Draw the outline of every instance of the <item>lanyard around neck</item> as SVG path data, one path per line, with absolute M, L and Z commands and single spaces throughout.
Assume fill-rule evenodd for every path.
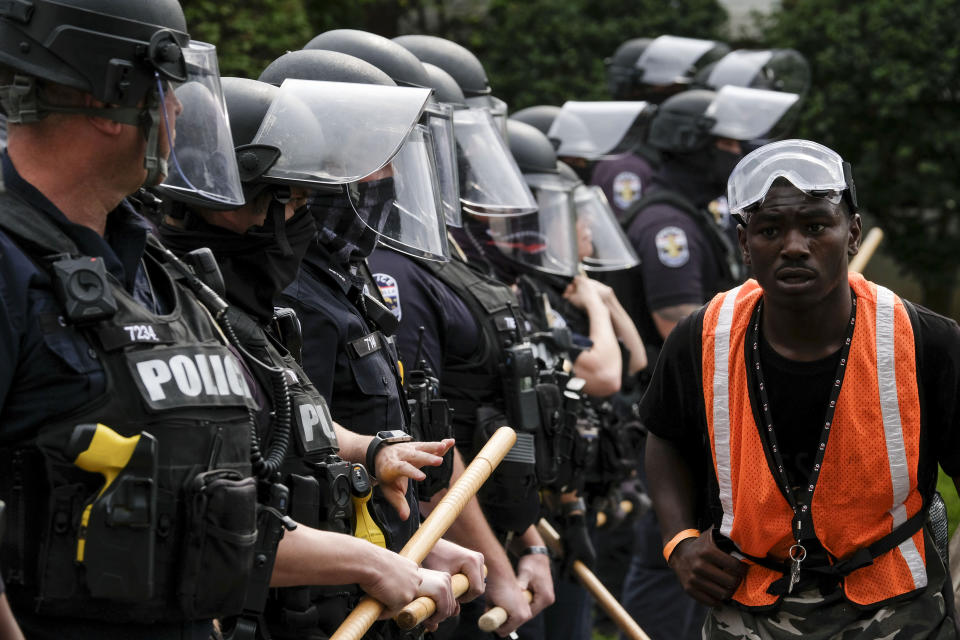
M 763 300 L 758 303 L 751 320 L 750 339 L 752 343 L 750 359 L 760 398 L 762 419 L 761 434 L 767 436 L 761 439 L 775 463 L 776 469 L 771 470 L 782 487 L 784 494 L 794 513 L 793 536 L 797 542 L 816 537 L 810 507 L 821 469 L 836 407 L 843 382 L 856 321 L 857 297 L 851 291 L 852 299 L 851 313 L 828 403 L 813 467 L 809 474 L 807 486 L 794 493 L 784 466 L 774 427 L 767 389 L 760 360 L 760 322 Z

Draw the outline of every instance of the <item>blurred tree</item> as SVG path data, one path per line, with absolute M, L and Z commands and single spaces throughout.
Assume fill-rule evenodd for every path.
M 209 0 L 181 0 L 191 35 L 194 39 L 209 42 L 217 46 L 221 74 L 225 76 L 238 76 L 256 78 L 267 65 L 287 50 L 299 49 L 314 35 L 303 0 L 246 0 L 242 3 L 220 2 Z
M 948 314 L 960 264 L 960 46 L 955 32 L 960 20 L 960 4 L 953 0 L 879 0 L 839 3 L 834 0 L 783 0 L 781 9 L 760 24 L 769 46 L 792 47 L 806 55 L 812 66 L 813 86 L 800 122 L 799 136 L 823 142 L 853 164 L 860 203 L 875 216 L 887 233 L 885 246 L 903 270 L 918 278 L 924 288 L 923 304 Z

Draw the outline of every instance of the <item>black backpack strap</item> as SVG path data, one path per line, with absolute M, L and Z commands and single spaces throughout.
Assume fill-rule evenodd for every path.
M 0 228 L 17 241 L 20 246 L 33 257 L 41 257 L 58 254 L 78 255 L 79 251 L 74 242 L 45 214 L 30 206 L 10 191 L 0 192 Z
M 698 210 L 687 198 L 671 190 L 659 189 L 644 195 L 627 210 L 621 222 L 623 229 L 627 231 L 637 216 L 649 207 L 660 204 L 668 204 L 686 213 L 696 220 L 700 214 Z

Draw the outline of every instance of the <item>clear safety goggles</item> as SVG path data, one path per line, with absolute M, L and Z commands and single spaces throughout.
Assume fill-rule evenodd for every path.
M 490 113 L 492 117 L 498 133 L 504 140 L 507 140 L 507 126 L 508 106 L 506 102 L 492 95 L 467 97 L 465 101 L 468 107 L 480 108 L 484 109 Z
M 325 185 L 340 185 L 356 182 L 380 170 L 398 153 L 421 116 L 430 94 L 430 89 L 292 79 L 287 79 L 281 85 L 280 92 L 271 105 L 253 141 L 254 145 L 270 146 L 284 150 L 276 161 L 263 175 L 263 179 L 315 188 Z
M 378 234 L 378 242 L 409 255 L 430 260 L 445 261 L 450 258 L 434 152 L 434 142 L 429 128 L 424 125 L 415 125 L 400 150 L 388 165 L 375 174 L 375 180 L 362 181 L 349 190 L 354 211 L 363 223 Z M 380 185 L 373 198 L 355 197 L 374 184 Z
M 157 85 L 165 134 L 169 150 L 167 175 L 160 186 L 174 197 L 213 208 L 236 209 L 244 204 L 243 193 L 226 106 L 220 82 L 216 48 L 212 45 L 197 41 L 190 41 L 188 46 L 181 49 L 185 66 L 185 79 L 181 81 L 157 74 Z M 173 97 L 183 106 L 179 116 L 167 112 L 168 103 Z
M 460 202 L 460 188 L 457 161 L 456 141 L 454 131 L 453 117 L 454 107 L 450 104 L 431 102 L 426 111 L 427 123 L 431 133 L 440 188 L 441 202 L 445 221 L 448 226 L 462 227 L 462 216 Z
M 556 152 L 559 157 L 572 157 L 595 160 L 627 150 L 628 142 L 635 142 L 629 135 L 633 129 L 642 128 L 642 122 L 637 122 L 648 112 L 649 103 L 642 101 L 605 101 L 587 102 L 567 101 L 562 107 L 549 130 L 548 137 L 559 142 Z
M 635 63 L 635 67 L 642 71 L 642 83 L 652 85 L 666 85 L 689 82 L 692 69 L 699 59 L 718 44 L 713 41 L 664 35 L 653 40 L 646 48 Z
M 784 178 L 798 189 L 811 196 L 825 199 L 834 204 L 840 203 L 844 191 L 852 187 L 852 180 L 849 167 L 836 152 L 818 143 L 806 140 L 791 139 L 770 143 L 748 154 L 735 167 L 728 181 L 728 202 L 730 213 L 746 224 L 753 209 L 761 205 L 773 183 L 779 178 Z
M 615 271 L 629 269 L 641 263 L 600 187 L 578 184 L 573 191 L 576 214 L 576 224 L 578 243 L 578 252 L 581 263 L 585 271 Z
M 498 133 L 490 113 L 486 109 L 469 108 L 454 110 L 454 132 L 456 140 L 461 203 L 466 212 L 486 216 L 507 216 L 520 215 L 536 211 L 537 204 L 504 140 Z
M 512 260 L 544 273 L 572 277 L 578 273 L 579 260 L 577 248 L 576 217 L 572 188 L 574 183 L 556 174 L 525 174 L 526 178 L 536 196 L 538 208 L 535 212 L 513 217 L 489 218 L 489 229 L 492 242 L 503 254 Z

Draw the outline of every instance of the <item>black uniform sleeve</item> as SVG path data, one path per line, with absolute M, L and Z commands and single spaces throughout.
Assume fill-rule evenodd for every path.
M 651 205 L 630 227 L 628 235 L 641 261 L 641 271 L 647 307 L 652 311 L 683 304 L 702 304 L 707 298 L 704 269 L 711 259 L 711 249 L 696 223 L 686 214 L 666 205 Z
M 920 371 L 921 394 L 925 405 L 925 417 L 931 438 L 930 446 L 936 454 L 937 461 L 946 473 L 952 477 L 960 477 L 960 328 L 956 322 L 917 306 L 921 342 Z
M 640 404 L 640 419 L 649 431 L 659 437 L 684 447 L 697 445 L 702 441 L 703 425 L 703 401 L 699 382 L 701 376 L 699 362 L 700 342 L 700 329 L 702 322 L 702 312 L 692 314 L 682 320 L 667 338 L 658 358 L 651 382 Z

